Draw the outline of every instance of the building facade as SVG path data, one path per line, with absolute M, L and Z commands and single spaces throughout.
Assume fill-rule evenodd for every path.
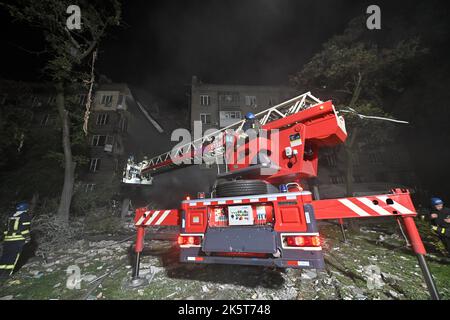
M 129 87 L 124 84 L 102 84 L 96 91 L 93 101 L 89 118 L 88 128 L 89 160 L 88 169 L 81 177 L 86 191 L 94 190 L 97 185 L 108 186 L 116 184 L 122 177 L 123 166 L 128 156 L 127 139 L 128 141 L 128 125 L 132 118 L 130 111 L 130 104 L 134 102 Z M 79 101 L 83 104 L 87 96 L 80 95 Z
M 105 83 L 98 86 L 93 94 L 88 124 L 88 134 L 79 133 L 82 141 L 78 142 L 82 147 L 83 151 L 80 155 L 87 158 L 87 165 L 77 165 L 77 175 L 76 184 L 82 191 L 90 192 L 101 186 L 117 186 L 122 176 L 123 167 L 129 154 L 133 153 L 129 138 L 129 123 L 135 121 L 140 115 L 129 111 L 136 108 L 133 97 L 130 90 L 126 84 L 114 83 Z M 0 89 L 0 105 L 5 105 L 13 100 L 20 105 L 19 111 L 26 111 L 32 133 L 43 133 L 52 136 L 60 136 L 60 123 L 56 107 L 56 94 L 51 84 L 21 83 L 2 79 Z M 83 117 L 87 98 L 86 89 L 72 89 L 66 93 L 66 107 L 79 110 L 75 116 Z M 82 128 L 72 128 L 72 133 Z M 76 139 L 72 135 L 72 140 Z
M 418 188 L 418 178 L 411 163 L 411 158 L 406 147 L 397 141 L 384 146 L 371 146 L 368 142 L 364 141 L 357 141 L 352 155 L 353 163 L 353 175 L 352 179 L 354 196 L 372 194 L 377 194 L 398 187 L 406 187 L 413 191 Z M 346 191 L 346 156 L 342 146 L 331 148 L 324 148 L 319 151 L 319 168 L 317 180 L 321 197 L 330 198 L 343 197 L 347 196 Z
M 246 113 L 250 112 L 256 113 L 293 97 L 299 94 L 297 90 L 286 86 L 235 85 L 213 84 L 203 83 L 194 75 L 192 79 L 190 101 L 190 122 L 191 130 L 193 129 L 194 121 L 201 121 L 203 131 L 212 128 L 223 128 L 243 119 Z

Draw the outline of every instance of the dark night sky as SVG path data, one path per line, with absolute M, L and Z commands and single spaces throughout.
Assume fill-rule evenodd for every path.
M 448 108 L 442 107 L 444 114 L 437 119 L 430 101 L 448 101 L 449 64 L 450 45 L 448 34 L 449 14 L 448 1 L 442 0 L 390 0 L 202 0 L 169 0 L 151 1 L 137 0 L 129 1 L 123 0 L 124 27 L 111 30 L 107 39 L 102 42 L 96 71 L 117 82 L 126 82 L 134 89 L 151 94 L 177 108 L 186 106 L 188 100 L 185 96 L 193 74 L 199 76 L 204 82 L 254 84 L 277 84 L 286 83 L 289 75 L 299 71 L 308 60 L 321 49 L 321 45 L 331 37 L 342 32 L 351 19 L 358 16 L 366 16 L 366 7 L 371 4 L 380 5 L 382 14 L 382 31 L 375 36 L 382 39 L 387 35 L 397 42 L 403 35 L 401 29 L 392 21 L 401 16 L 405 35 L 411 30 L 422 36 L 425 46 L 430 49 L 430 54 L 415 76 L 411 78 L 411 85 L 406 91 L 403 106 L 409 111 L 408 105 L 416 106 L 420 116 L 416 117 L 421 153 L 416 158 L 418 171 L 431 189 L 435 191 L 438 185 L 432 177 L 438 168 L 447 175 L 440 177 L 448 186 L 448 154 L 440 158 L 437 165 L 429 154 L 436 154 L 434 144 L 448 146 Z M 46 80 L 40 71 L 47 57 L 31 55 L 18 47 L 30 50 L 42 50 L 43 39 L 37 30 L 12 22 L 4 10 L 0 10 L 1 52 L 0 78 L 19 80 Z M 439 137 L 441 142 L 435 143 L 435 137 Z M 428 121 L 433 121 L 433 126 L 427 125 Z
M 275 84 L 286 83 L 289 75 L 299 70 L 308 59 L 320 49 L 322 43 L 335 34 L 341 33 L 350 19 L 358 15 L 364 15 L 369 2 L 352 0 L 292 0 L 200 1 L 196 0 L 184 1 L 124 1 L 123 16 L 126 26 L 111 32 L 109 37 L 102 43 L 97 68 L 98 72 L 104 74 L 116 82 L 126 82 L 145 90 L 163 99 L 171 100 L 176 96 L 183 97 L 192 75 L 198 75 L 204 82 L 255 84 Z M 10 22 L 5 12 L 0 12 L 0 26 L 3 31 L 2 51 L 6 56 L 5 63 L 0 70 L 0 77 L 10 79 L 31 80 L 43 78 L 39 70 L 45 58 L 33 56 L 17 47 L 40 50 L 42 39 L 37 31 Z M 382 14 L 399 14 L 405 1 L 382 4 Z
M 339 1 L 333 0 L 311 1 L 285 1 L 263 0 L 241 1 L 125 1 L 123 7 L 123 18 L 127 26 L 114 30 L 102 44 L 98 64 L 98 71 L 117 82 L 126 82 L 146 89 L 161 97 L 165 97 L 181 90 L 183 85 L 189 83 L 192 75 L 197 75 L 206 82 L 216 82 L 258 84 L 274 84 L 286 82 L 287 76 L 300 68 L 320 47 L 321 43 L 333 35 L 342 31 L 349 19 L 359 14 L 364 14 L 366 5 L 360 1 Z M 0 14 L 3 41 L 2 50 L 6 58 L 0 72 L 0 78 L 30 80 L 42 78 L 39 70 L 44 58 L 31 55 L 17 47 L 39 51 L 41 44 L 39 32 L 11 22 L 3 10 Z

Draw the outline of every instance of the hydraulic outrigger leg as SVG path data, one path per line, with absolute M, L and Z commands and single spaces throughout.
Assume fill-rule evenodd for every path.
M 135 247 L 135 261 L 132 278 L 132 284 L 136 286 L 140 285 L 142 283 L 142 279 L 140 277 L 139 279 L 140 264 L 140 260 L 141 254 L 143 250 L 144 244 L 145 229 L 142 227 L 138 227 L 137 230 L 137 235 Z
M 402 217 L 405 228 L 411 244 L 413 250 L 416 254 L 424 279 L 431 297 L 434 300 L 441 300 L 438 292 L 433 278 L 425 258 L 426 251 L 422 242 L 413 218 L 409 216 L 405 217 Z

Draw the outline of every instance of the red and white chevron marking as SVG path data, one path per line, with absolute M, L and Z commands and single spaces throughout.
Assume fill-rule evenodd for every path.
M 170 210 L 148 210 L 142 213 L 137 219 L 135 223 L 136 226 L 149 226 L 170 225 L 178 225 L 178 214 L 179 214 L 178 210 L 172 209 Z
M 191 200 L 183 201 L 183 204 L 189 207 L 198 207 L 214 205 L 221 205 L 244 204 L 275 201 L 292 201 L 301 200 L 297 198 L 302 195 L 311 194 L 308 192 L 293 192 L 288 194 L 284 193 L 270 194 L 266 195 L 248 196 L 244 196 L 229 198 L 216 198 L 197 200 Z
M 349 198 L 322 200 L 313 201 L 314 211 L 316 219 L 327 219 L 350 218 L 373 217 L 407 215 L 415 215 L 416 213 L 414 207 L 408 194 L 397 194 L 395 195 L 385 195 Z M 393 201 L 388 204 L 388 199 L 389 199 Z

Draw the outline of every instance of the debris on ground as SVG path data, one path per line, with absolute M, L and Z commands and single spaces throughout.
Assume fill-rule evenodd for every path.
M 360 300 L 385 299 L 429 299 L 416 258 L 405 245 L 403 238 L 387 227 L 378 228 L 373 233 L 370 226 L 361 227 L 361 231 L 347 231 L 348 241 L 342 242 L 339 228 L 325 224 L 321 229 L 324 239 L 325 270 L 274 269 L 255 266 L 205 265 L 183 264 L 178 261 L 178 251 L 175 242 L 154 240 L 146 244 L 142 257 L 140 276 L 146 280 L 143 286 L 135 288 L 128 285 L 131 279 L 133 258 L 131 250 L 134 237 L 128 235 L 128 240 L 121 239 L 87 240 L 72 241 L 71 247 L 57 248 L 47 253 L 45 259 L 38 257 L 33 258 L 1 286 L 2 300 L 21 299 L 84 299 L 91 300 L 114 299 L 261 299 L 337 299 Z M 437 257 L 428 261 L 443 299 L 450 299 L 450 266 L 445 259 Z M 67 288 L 68 277 L 78 277 L 75 288 Z M 72 270 L 79 270 L 79 276 Z

